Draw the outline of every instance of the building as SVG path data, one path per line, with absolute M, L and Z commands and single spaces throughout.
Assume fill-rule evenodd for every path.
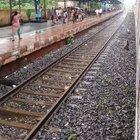
M 58 3 L 58 7 L 64 8 L 65 7 L 77 7 L 79 2 L 75 0 L 60 0 Z

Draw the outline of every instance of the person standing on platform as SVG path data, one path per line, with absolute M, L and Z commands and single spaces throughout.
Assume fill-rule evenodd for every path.
M 41 5 L 38 6 L 37 17 L 37 21 L 40 22 L 42 21 L 42 11 L 43 9 Z
M 63 23 L 66 24 L 68 20 L 68 14 L 66 10 L 64 10 L 63 17 Z
M 71 10 L 70 17 L 70 19 L 73 23 L 74 21 L 74 10 Z
M 17 33 L 19 40 L 21 39 L 20 32 L 20 13 L 16 11 L 12 14 L 11 18 L 12 28 L 12 41 L 15 41 L 15 34 Z
M 82 11 L 82 20 L 84 20 L 85 14 L 83 10 Z
M 56 25 L 55 24 L 55 11 L 52 7 L 51 13 L 51 17 L 50 17 L 52 22 L 52 26 Z
M 77 13 L 77 10 L 75 8 L 73 15 L 73 22 L 74 24 L 77 20 L 77 15 L 78 17 Z
M 60 8 L 58 9 L 56 9 L 56 19 L 58 23 L 60 22 L 61 18 L 61 13 Z
M 95 11 L 97 18 L 99 15 L 99 10 L 97 8 Z
M 102 13 L 102 9 L 99 9 L 99 15 L 101 18 Z

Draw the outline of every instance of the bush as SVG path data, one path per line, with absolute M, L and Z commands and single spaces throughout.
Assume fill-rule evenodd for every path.
M 66 40 L 66 45 L 71 44 L 72 44 L 74 40 L 74 36 L 73 35 L 69 35 L 69 36 Z
M 0 10 L 3 10 L 11 8 L 10 7 L 10 6 L 7 2 L 3 1 L 0 1 Z
M 28 4 L 30 3 L 22 3 L 21 5 L 21 9 L 26 9 L 24 10 L 29 9 L 34 9 L 34 5 Z M 19 9 L 19 5 L 17 5 L 15 6 L 11 7 L 14 9 Z
M 32 11 L 31 9 L 27 9 L 26 11 L 26 15 L 27 15 L 29 22 L 30 20 L 30 19 Z

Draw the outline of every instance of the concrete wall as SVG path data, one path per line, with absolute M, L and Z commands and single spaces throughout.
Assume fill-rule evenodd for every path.
M 10 11 L 8 10 L 0 10 L 0 26 L 10 23 Z
M 69 0 L 65 2 L 66 7 L 76 7 L 78 5 L 78 1 L 75 1 Z M 58 7 L 64 8 L 64 1 L 59 1 L 58 3 Z
M 0 26 L 2 26 L 10 24 L 10 10 L 0 10 Z M 26 10 L 21 10 L 21 16 L 24 21 L 28 21 L 28 18 L 26 14 Z M 32 10 L 31 19 L 35 19 L 35 10 Z

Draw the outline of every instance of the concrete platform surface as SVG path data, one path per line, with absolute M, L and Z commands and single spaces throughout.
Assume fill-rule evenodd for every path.
M 22 32 L 21 31 L 22 35 L 24 33 L 30 32 L 36 30 L 47 28 L 52 26 L 50 25 L 52 25 L 50 20 L 46 21 L 48 22 L 38 23 L 31 23 L 33 22 L 29 23 L 25 23 L 21 26 L 21 30 Z M 10 26 L 6 26 L 8 27 L 0 27 L 0 38 L 11 37 L 12 31 L 12 27 Z

